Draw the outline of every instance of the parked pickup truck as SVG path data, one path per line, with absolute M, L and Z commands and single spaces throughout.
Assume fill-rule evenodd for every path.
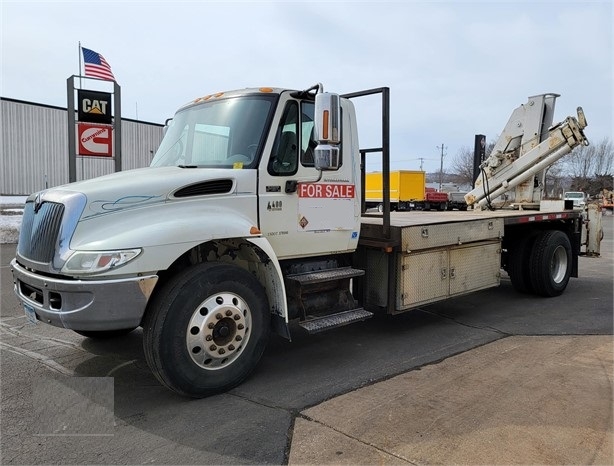
M 464 192 L 453 192 L 448 194 L 449 198 L 448 203 L 448 210 L 453 210 L 455 209 L 463 211 L 467 210 L 467 204 L 464 197 L 467 194 Z
M 570 191 L 564 193 L 564 200 L 569 201 L 573 201 L 573 209 L 579 209 L 583 210 L 585 208 L 587 199 L 587 195 L 583 192 Z

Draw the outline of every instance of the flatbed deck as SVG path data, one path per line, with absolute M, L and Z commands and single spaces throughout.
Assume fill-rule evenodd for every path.
M 536 221 L 549 221 L 553 220 L 577 218 L 581 215 L 581 211 L 573 210 L 541 211 L 530 210 L 521 210 L 501 209 L 493 211 L 483 210 L 453 211 L 421 211 L 399 212 L 391 212 L 390 217 L 390 226 L 401 228 L 405 227 L 469 221 L 479 220 L 496 219 L 502 218 L 505 225 L 512 224 Z M 362 225 L 383 225 L 383 214 L 379 213 L 368 213 L 362 216 Z
M 478 241 L 493 237 L 492 233 L 501 238 L 510 233 L 505 231 L 507 226 L 547 222 L 564 221 L 569 222 L 580 218 L 582 211 L 574 210 L 554 210 L 550 211 L 501 209 L 492 211 L 487 210 L 451 211 L 426 211 L 390 212 L 390 229 L 386 232 L 382 213 L 371 213 L 363 214 L 361 221 L 361 230 L 359 243 L 363 246 L 387 250 L 391 251 L 400 246 L 402 250 L 438 246 L 454 243 Z M 435 230 L 439 238 L 436 242 L 432 240 Z M 420 240 L 421 237 L 427 238 L 430 234 L 431 240 Z

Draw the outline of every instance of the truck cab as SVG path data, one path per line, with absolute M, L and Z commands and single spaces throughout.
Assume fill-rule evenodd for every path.
M 270 244 L 279 260 L 327 253 L 331 250 L 346 252 L 356 249 L 360 224 L 360 202 L 354 191 L 360 181 L 359 167 L 356 162 L 357 140 L 348 139 L 340 149 L 339 165 L 322 178 L 315 166 L 314 151 L 318 143 L 315 138 L 313 94 L 261 88 L 205 96 L 181 108 L 170 123 L 163 141 L 150 167 L 196 172 L 203 181 L 182 188 L 181 199 L 198 199 L 200 204 L 217 204 L 221 198 L 233 205 L 236 211 L 249 218 L 251 223 Z M 350 101 L 343 101 L 341 112 L 347 126 L 354 127 L 354 113 Z M 213 184 L 222 185 L 225 181 L 228 188 L 218 192 L 210 191 Z M 169 197 L 177 199 L 176 192 Z M 299 242 L 302 248 L 294 247 Z
M 167 124 L 163 140 L 149 168 L 121 172 L 36 193 L 27 199 L 16 257 L 12 264 L 16 292 L 30 320 L 71 329 L 87 337 L 100 338 L 126 333 L 142 325 L 147 358 L 164 384 L 181 393 L 202 396 L 235 384 L 247 375 L 261 355 L 270 329 L 290 339 L 288 321 L 299 318 L 312 331 L 365 317 L 367 313 L 357 305 L 349 290 L 351 277 L 364 273 L 350 268 L 351 254 L 357 248 L 361 222 L 361 183 L 355 115 L 352 103 L 335 95 L 322 99 L 325 107 L 317 111 L 315 93 L 324 94 L 320 84 L 304 91 L 269 88 L 256 88 L 205 95 L 181 107 Z M 164 353 L 163 348 L 176 337 L 183 341 L 182 364 Z M 312 315 L 315 308 L 325 308 L 325 315 Z M 316 111 L 322 112 L 318 129 L 314 116 Z M 341 144 L 340 131 L 348 132 Z

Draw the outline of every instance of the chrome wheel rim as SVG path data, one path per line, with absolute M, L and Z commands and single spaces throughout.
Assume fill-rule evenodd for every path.
M 215 293 L 203 301 L 195 310 L 186 329 L 186 343 L 188 352 L 193 362 L 204 369 L 213 370 L 224 368 L 236 360 L 243 351 L 249 339 L 251 327 L 251 313 L 246 301 L 238 295 L 229 292 Z
M 554 251 L 552 260 L 551 265 L 551 274 L 552 278 L 555 283 L 561 283 L 564 279 L 566 275 L 568 266 L 568 259 L 566 249 L 562 246 L 558 246 Z

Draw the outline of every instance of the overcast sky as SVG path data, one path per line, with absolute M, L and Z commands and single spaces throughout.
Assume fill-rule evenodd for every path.
M 493 141 L 504 127 L 513 109 L 526 102 L 528 96 L 551 92 L 560 94 L 554 119 L 559 122 L 582 105 L 588 120 L 587 136 L 594 141 L 613 136 L 613 1 L 430 1 L 259 2 L 159 1 L 55 1 L 1 0 L 1 97 L 66 107 L 66 78 L 79 74 L 79 43 L 105 56 L 122 90 L 122 117 L 162 123 L 183 103 L 214 92 L 249 87 L 268 86 L 304 89 L 320 81 L 327 91 L 343 93 L 384 86 L 391 88 L 391 153 L 393 169 L 419 169 L 421 162 L 428 172 L 439 170 L 442 143 L 445 147 L 444 170 L 463 146 L 473 148 L 474 134 L 481 133 Z M 361 147 L 379 147 L 379 98 L 364 98 L 357 102 Z M 377 163 L 370 162 L 367 169 L 377 169 Z

